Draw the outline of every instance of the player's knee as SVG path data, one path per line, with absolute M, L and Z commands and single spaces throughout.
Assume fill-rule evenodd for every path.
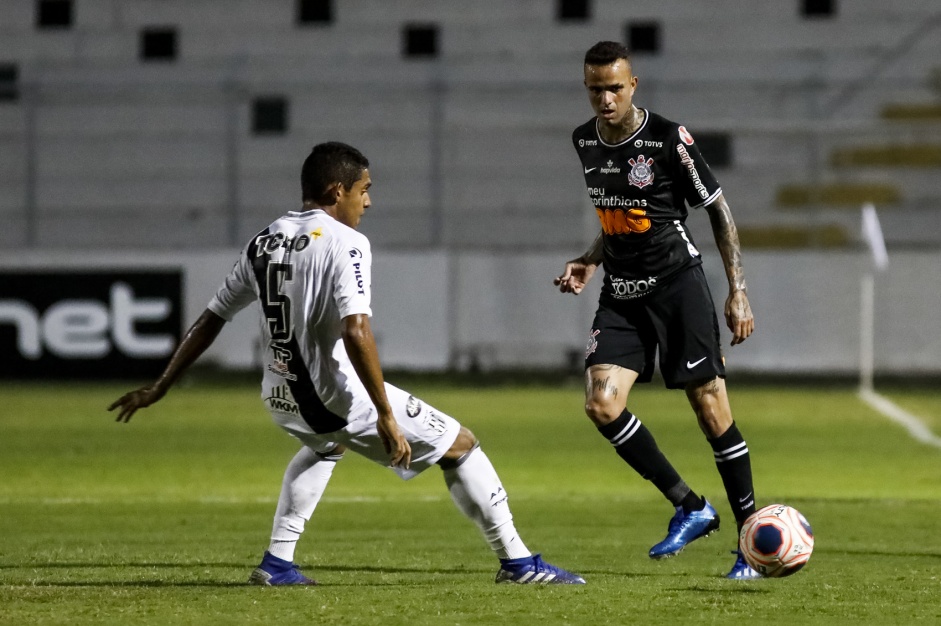
M 597 426 L 603 426 L 615 420 L 620 414 L 623 411 L 624 407 L 616 403 L 588 398 L 585 404 L 585 412 L 589 419 Z
M 707 437 L 712 438 L 720 436 L 732 423 L 732 418 L 723 380 L 717 377 L 706 381 L 695 381 L 686 386 L 686 394 L 695 413 L 701 429 Z
M 462 425 L 455 441 L 449 449 L 441 458 L 437 463 L 444 469 L 453 468 L 459 466 L 470 453 L 480 445 L 474 433 Z

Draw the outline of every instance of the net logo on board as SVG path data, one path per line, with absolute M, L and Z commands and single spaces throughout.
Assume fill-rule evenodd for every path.
M 132 378 L 149 377 L 159 374 L 181 336 L 182 310 L 181 276 L 179 271 L 143 272 L 82 272 L 37 270 L 0 273 L 0 350 L 6 357 L 0 361 L 0 378 Z

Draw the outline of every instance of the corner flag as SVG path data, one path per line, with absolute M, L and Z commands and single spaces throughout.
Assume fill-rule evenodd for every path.
M 885 242 L 879 220 L 874 205 L 869 202 L 862 207 L 862 236 L 866 241 L 871 252 L 874 265 L 877 270 L 883 271 L 888 268 L 889 261 Z

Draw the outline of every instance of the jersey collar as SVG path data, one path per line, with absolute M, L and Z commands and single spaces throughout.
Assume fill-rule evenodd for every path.
M 649 120 L 650 115 L 648 110 L 644 108 L 640 108 L 644 113 L 644 120 L 638 129 L 631 135 L 622 141 L 616 144 L 611 144 L 604 141 L 599 126 L 600 122 L 596 116 L 595 120 L 595 131 L 601 145 L 609 147 L 618 147 L 632 140 L 640 134 L 644 129 Z

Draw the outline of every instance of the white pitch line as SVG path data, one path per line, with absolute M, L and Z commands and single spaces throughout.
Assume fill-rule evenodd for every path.
M 860 399 L 877 411 L 905 428 L 913 438 L 922 443 L 941 448 L 941 438 L 936 435 L 922 422 L 915 416 L 901 408 L 887 398 L 867 389 L 860 389 L 859 394 Z

